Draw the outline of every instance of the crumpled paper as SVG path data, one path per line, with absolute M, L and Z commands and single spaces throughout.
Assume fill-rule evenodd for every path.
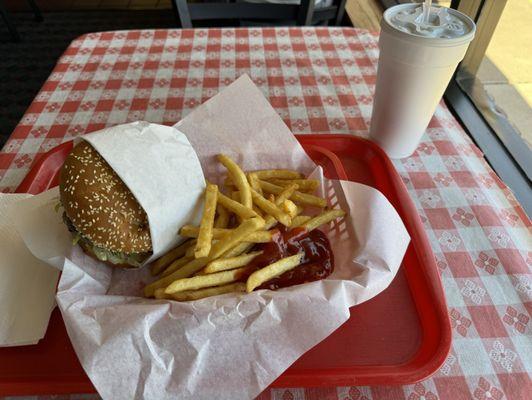
M 51 267 L 28 252 L 20 235 L 14 228 L 15 224 L 9 212 L 13 205 L 22 200 L 32 196 L 27 194 L 0 194 L 0 321 L 0 346 L 17 346 L 35 344 L 44 336 L 52 310 L 55 306 L 55 290 L 59 275 L 59 271 Z
M 397 272 L 409 242 L 409 236 L 396 211 L 381 193 L 365 185 L 324 179 L 322 189 L 331 204 L 348 211 L 348 216 L 324 229 L 330 239 L 335 257 L 335 271 L 328 279 L 273 291 L 262 290 L 247 294 L 228 294 L 187 303 L 139 298 L 144 284 L 152 280 L 146 268 L 133 271 L 111 269 L 85 255 L 76 246 L 63 255 L 63 271 L 58 288 L 57 299 L 71 340 L 82 365 L 103 399 L 179 398 L 184 399 L 247 399 L 255 397 L 305 352 L 329 335 L 349 318 L 349 308 L 377 295 L 389 285 Z M 212 156 L 221 152 L 228 154 L 247 169 L 268 168 L 292 168 L 308 173 L 316 168 L 286 126 L 247 76 L 243 76 L 177 124 L 177 129 L 186 134 L 199 156 L 205 175 L 209 178 L 220 170 Z M 38 245 L 31 240 L 26 243 L 33 252 Z M 39 224 L 37 214 L 33 224 Z

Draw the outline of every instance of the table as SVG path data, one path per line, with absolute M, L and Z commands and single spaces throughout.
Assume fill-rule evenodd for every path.
M 354 28 L 310 28 L 209 29 L 121 31 L 86 34 L 73 41 L 23 117 L 0 154 L 0 191 L 9 192 L 14 190 L 38 155 L 65 141 L 104 127 L 142 119 L 172 125 L 197 106 L 244 73 L 249 74 L 294 133 L 344 133 L 367 136 L 372 104 L 378 54 L 377 34 Z M 411 400 L 524 399 L 531 393 L 532 348 L 530 315 L 532 311 L 532 284 L 530 270 L 532 263 L 531 223 L 511 192 L 485 162 L 481 154 L 442 102 L 438 108 L 415 154 L 395 163 L 416 205 L 433 247 L 445 289 L 453 328 L 453 347 L 443 366 L 430 380 L 402 387 L 342 387 L 313 389 L 291 388 L 266 390 L 260 399 L 328 399 L 332 400 L 405 399 Z

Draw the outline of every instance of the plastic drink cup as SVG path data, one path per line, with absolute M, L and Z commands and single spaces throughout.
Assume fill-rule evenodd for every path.
M 370 137 L 382 147 L 391 158 L 401 158 L 410 156 L 415 150 L 458 64 L 462 60 L 475 33 L 475 24 L 469 17 L 455 10 L 437 6 L 431 6 L 428 21 L 423 19 L 423 4 L 402 4 L 390 8 L 384 12 L 379 41 L 380 55 L 370 131 Z

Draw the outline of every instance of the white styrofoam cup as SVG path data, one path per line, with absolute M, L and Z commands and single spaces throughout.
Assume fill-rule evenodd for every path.
M 410 33 L 394 27 L 390 19 L 398 12 L 406 9 L 421 6 L 418 4 L 403 4 L 389 8 L 384 14 L 382 21 L 379 42 L 380 53 L 376 86 L 370 130 L 370 137 L 382 147 L 391 158 L 402 158 L 410 156 L 415 150 L 458 64 L 463 58 L 475 32 L 475 24 L 469 17 L 453 9 L 447 9 L 450 14 L 459 18 L 467 27 L 467 31 L 463 36 L 451 38 L 428 37 Z

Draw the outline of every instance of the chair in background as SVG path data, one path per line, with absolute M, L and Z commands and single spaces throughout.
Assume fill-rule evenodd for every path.
M 318 8 L 315 7 L 315 0 L 301 0 L 299 4 L 285 4 L 238 2 L 196 2 L 190 3 L 185 0 L 172 0 L 172 4 L 176 18 L 180 23 L 182 28 L 192 28 L 192 21 L 223 20 L 238 20 L 271 22 L 276 21 L 283 22 L 290 21 L 299 26 L 323 24 L 340 25 L 344 14 L 346 0 L 332 0 L 331 5 Z
M 20 41 L 20 36 L 16 28 L 16 27 L 10 19 L 9 14 L 3 0 L 0 0 L 0 14 L 6 25 L 11 36 L 13 41 L 17 42 Z M 27 0 L 35 16 L 35 20 L 39 22 L 43 20 L 42 13 L 37 5 L 34 0 Z

